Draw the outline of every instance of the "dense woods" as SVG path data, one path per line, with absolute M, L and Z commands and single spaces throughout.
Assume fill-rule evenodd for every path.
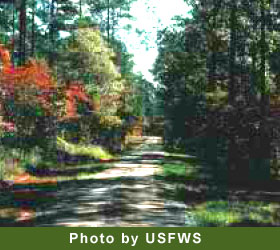
M 277 22 L 278 18 L 277 5 L 274 1 L 254 1 L 236 1 L 231 3 L 227 1 L 203 1 L 189 2 L 193 7 L 193 19 L 179 19 L 177 27 L 163 29 L 159 34 L 159 54 L 154 65 L 153 72 L 156 78 L 161 84 L 166 102 L 165 112 L 168 146 L 185 147 L 189 143 L 189 147 L 198 152 L 205 148 L 203 157 L 216 165 L 226 166 L 223 160 L 227 158 L 229 169 L 233 170 L 230 175 L 240 181 L 243 177 L 248 180 L 250 169 L 258 169 L 259 173 L 255 172 L 256 178 L 270 179 L 270 171 L 275 174 L 279 148 L 278 125 L 278 74 L 279 28 Z M 194 142 L 198 143 L 195 147 Z
M 5 160 L 12 158 L 18 158 L 22 163 L 31 161 L 36 164 L 51 162 L 56 165 L 57 157 L 57 151 L 62 151 L 67 154 L 85 155 L 96 158 L 111 158 L 110 154 L 121 150 L 126 132 L 132 125 L 130 117 L 140 117 L 142 113 L 142 86 L 146 80 L 133 72 L 133 55 L 129 54 L 124 43 L 115 38 L 115 31 L 121 18 L 133 18 L 128 14 L 132 1 L 29 1 L 0 1 L 1 23 L 0 37 L 1 41 L 1 118 L 2 176 L 5 171 Z M 68 152 L 69 143 L 74 147 Z M 78 147 L 83 147 L 90 150 L 82 150 Z M 101 140 L 105 134 L 106 139 Z

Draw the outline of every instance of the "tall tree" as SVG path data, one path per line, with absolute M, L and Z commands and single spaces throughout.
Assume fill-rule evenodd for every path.
M 200 126 L 196 125 L 196 130 L 192 131 L 193 126 L 188 128 L 187 133 L 193 134 L 197 130 L 204 130 L 205 136 L 216 138 L 225 137 L 228 141 L 230 178 L 238 180 L 242 177 L 247 180 L 253 172 L 261 178 L 265 178 L 270 174 L 267 165 L 271 149 L 268 131 L 269 101 L 269 96 L 273 82 L 270 68 L 271 60 L 270 54 L 275 50 L 275 42 L 278 31 L 271 28 L 276 26 L 274 15 L 275 11 L 269 2 L 263 0 L 247 1 L 211 1 L 202 0 L 198 1 L 188 1 L 193 7 L 193 20 L 185 20 L 186 28 L 186 40 L 182 38 L 183 32 L 165 30 L 160 38 L 159 55 L 155 64 L 153 72 L 157 79 L 163 84 L 166 89 L 168 104 L 171 108 L 176 107 L 175 103 L 176 89 L 184 82 L 186 86 L 187 99 L 186 108 L 190 100 L 195 100 L 194 96 L 201 96 L 190 105 L 199 107 L 191 116 L 201 114 Z M 209 150 L 208 156 L 214 161 L 218 156 L 220 149 Z M 257 171 L 249 171 L 261 157 L 262 167 Z M 207 115 L 206 126 L 203 125 L 204 110 L 208 110 Z M 187 108 L 185 116 L 189 116 L 188 112 L 196 110 Z M 175 80 L 175 76 L 183 75 L 180 81 Z M 182 129 L 182 134 L 177 136 L 184 138 L 186 132 Z M 207 106 L 201 105 L 205 97 L 207 101 Z M 186 41 L 186 49 L 180 50 L 184 45 L 182 41 Z M 192 124 L 196 119 L 187 120 Z M 255 131 L 253 136 L 247 131 Z M 210 148 L 214 149 L 216 141 Z M 260 151 L 265 146 L 265 150 Z M 255 157 L 256 161 L 251 160 Z
M 100 23 L 101 31 L 107 34 L 107 41 L 109 41 L 114 37 L 115 31 L 118 27 L 118 26 L 120 19 L 125 18 L 132 18 L 132 17 L 129 13 L 132 3 L 136 1 L 137 0 L 97 0 L 99 1 L 86 0 L 86 3 L 89 5 L 91 14 L 94 19 Z

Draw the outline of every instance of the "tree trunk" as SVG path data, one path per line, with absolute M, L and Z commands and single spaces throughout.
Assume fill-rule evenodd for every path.
M 20 9 L 19 21 L 20 39 L 19 44 L 20 60 L 20 64 L 24 64 L 25 63 L 26 51 L 25 41 L 26 37 L 26 0 L 22 0 L 21 2 Z
M 110 36 L 110 0 L 108 0 L 107 3 L 107 40 L 109 44 Z
M 55 5 L 55 1 L 57 0 L 53 0 L 51 1 L 50 10 L 50 24 L 49 37 L 50 41 L 49 54 L 49 65 L 52 66 L 54 62 L 54 58 L 55 42 L 54 34 L 55 24 L 54 15 Z
M 36 4 L 36 0 L 33 0 L 32 7 L 32 26 L 31 41 L 31 54 L 32 58 L 34 56 L 35 48 L 35 38 L 36 40 L 35 35 L 35 14 Z

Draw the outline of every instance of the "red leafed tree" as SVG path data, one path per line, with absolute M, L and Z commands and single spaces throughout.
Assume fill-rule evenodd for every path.
M 66 118 L 69 117 L 77 117 L 77 107 L 78 103 L 77 101 L 83 102 L 89 104 L 89 106 L 94 110 L 93 103 L 89 97 L 86 92 L 83 84 L 79 82 L 74 82 L 67 85 L 65 92 L 66 98 Z
M 20 90 L 37 89 L 37 99 L 38 101 L 46 111 L 49 115 L 51 112 L 51 96 L 55 90 L 55 84 L 51 77 L 49 68 L 45 63 L 39 62 L 32 60 L 27 64 L 23 66 L 19 67 L 14 67 L 12 63 L 9 51 L 2 45 L 0 45 L 0 55 L 2 63 L 2 69 L 0 75 L 0 86 L 3 92 L 4 92 L 9 96 L 14 96 L 15 90 L 20 89 Z
M 30 60 L 28 64 L 20 67 L 14 67 L 11 61 L 10 52 L 2 45 L 0 45 L 0 56 L 2 63 L 2 69 L 0 73 L 0 88 L 5 97 L 9 96 L 13 98 L 16 90 L 24 91 L 21 96 L 29 92 L 25 90 L 36 90 L 36 95 L 33 96 L 45 111 L 46 115 L 50 115 L 54 116 L 54 111 L 52 103 L 51 96 L 57 92 L 57 87 L 51 76 L 49 68 L 46 63 L 38 62 L 34 60 Z M 88 96 L 82 83 L 75 81 L 67 84 L 63 94 L 66 98 L 66 117 L 57 117 L 60 119 L 77 117 L 77 108 L 78 102 L 87 103 L 93 109 L 93 104 L 90 97 Z M 0 108 L 4 107 L 0 104 Z M 1 127 L 5 127 L 4 123 Z M 30 101 L 27 97 L 27 101 Z

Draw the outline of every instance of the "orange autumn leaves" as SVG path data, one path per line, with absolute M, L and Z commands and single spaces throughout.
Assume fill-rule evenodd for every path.
M 0 87 L 2 94 L 6 97 L 11 97 L 15 99 L 15 92 L 19 93 L 19 95 L 26 95 L 27 97 L 22 96 L 24 101 L 30 101 L 35 99 L 44 110 L 46 115 L 56 116 L 51 97 L 57 92 L 56 84 L 51 76 L 49 67 L 46 63 L 33 60 L 30 60 L 26 65 L 18 67 L 14 67 L 12 63 L 9 51 L 2 45 L 0 45 L 0 55 L 2 63 L 2 69 L 0 73 Z M 77 116 L 77 109 L 78 101 L 88 103 L 92 108 L 92 103 L 84 88 L 83 84 L 78 82 L 74 82 L 67 85 L 66 89 L 63 89 L 66 100 L 66 117 L 73 117 Z

